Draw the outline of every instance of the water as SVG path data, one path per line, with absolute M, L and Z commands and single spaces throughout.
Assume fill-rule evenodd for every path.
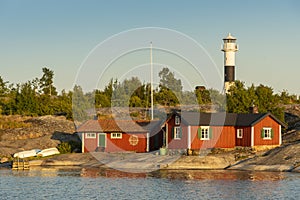
M 255 172 L 220 170 L 166 170 L 147 173 L 128 173 L 110 169 L 51 168 L 37 168 L 26 171 L 13 171 L 8 169 L 0 170 L 0 199 L 131 199 L 135 200 L 140 199 L 296 199 L 300 199 L 300 173 L 262 172 Z

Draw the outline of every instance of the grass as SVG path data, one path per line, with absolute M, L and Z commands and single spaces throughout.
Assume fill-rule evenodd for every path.
M 28 117 L 16 116 L 0 116 L 0 129 L 9 129 L 20 128 L 24 128 L 31 127 L 31 124 L 29 123 L 25 123 L 24 120 L 28 119 Z

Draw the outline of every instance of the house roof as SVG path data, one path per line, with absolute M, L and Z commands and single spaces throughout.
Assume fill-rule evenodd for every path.
M 257 113 L 251 114 L 253 113 L 242 114 L 238 114 L 237 123 L 236 121 L 236 126 L 252 126 L 256 124 L 264 118 L 268 116 L 272 118 L 274 120 L 279 124 L 283 126 L 283 127 L 287 127 L 287 125 L 281 121 L 272 114 L 269 112 L 267 113 Z
M 266 113 L 246 113 L 244 114 L 237 114 L 238 118 L 237 116 L 236 126 L 250 126 L 255 124 L 255 122 L 257 122 L 264 118 L 265 115 L 266 117 Z
M 236 114 L 230 113 L 209 113 L 189 112 L 184 112 L 182 113 L 181 114 L 182 119 L 186 124 L 193 125 L 203 125 L 210 126 L 208 125 L 223 126 L 234 126 L 236 122 Z
M 261 113 L 257 114 L 253 113 L 242 114 L 232 113 L 224 113 L 226 112 L 218 113 L 211 113 L 189 112 L 183 112 L 181 113 L 175 113 L 180 116 L 181 116 L 181 120 L 186 124 L 191 125 L 215 126 L 253 126 L 264 118 L 268 116 L 272 118 L 278 123 L 285 127 L 286 127 L 286 125 L 270 113 Z
M 79 132 L 128 132 L 141 133 L 157 131 L 160 129 L 161 121 L 151 121 L 139 120 L 141 121 L 123 120 L 106 119 L 104 119 L 99 120 L 89 120 L 84 123 L 78 127 L 76 131 Z

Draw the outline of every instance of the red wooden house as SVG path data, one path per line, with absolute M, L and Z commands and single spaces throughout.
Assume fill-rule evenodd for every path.
M 210 113 L 188 112 L 183 112 L 181 113 L 173 113 L 167 120 L 165 124 L 166 128 L 166 146 L 170 149 L 190 149 L 195 150 L 209 148 L 233 148 L 237 146 L 246 147 L 269 146 L 276 146 L 281 145 L 281 128 L 287 126 L 270 113 L 260 114 L 251 113 L 249 114 L 221 113 Z
M 82 142 L 82 152 L 93 152 L 97 151 L 108 152 L 121 152 L 125 151 L 142 152 L 146 152 L 158 149 L 162 146 L 162 140 L 161 121 L 142 121 L 122 120 L 118 120 L 109 119 L 105 120 L 91 120 L 87 121 L 77 128 L 77 132 L 81 136 Z

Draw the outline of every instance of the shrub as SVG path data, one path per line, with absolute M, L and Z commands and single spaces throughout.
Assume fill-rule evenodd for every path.
M 60 153 L 62 154 L 66 153 L 70 153 L 74 152 L 74 150 L 82 149 L 81 148 L 81 143 L 73 141 L 70 141 L 66 142 L 62 142 L 62 143 L 57 146 L 59 147 L 57 147 Z
M 58 149 L 61 154 L 70 153 L 72 152 L 72 148 L 71 144 L 70 144 L 67 142 L 62 142 L 62 143 L 58 145 Z

